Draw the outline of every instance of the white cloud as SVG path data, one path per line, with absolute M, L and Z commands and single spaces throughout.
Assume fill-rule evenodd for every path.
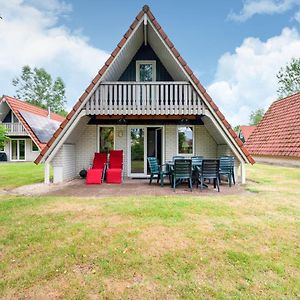
M 243 22 L 249 19 L 253 16 L 257 14 L 266 14 L 270 15 L 275 14 L 280 14 L 286 12 L 291 9 L 300 5 L 300 0 L 245 0 L 242 10 L 238 13 L 231 12 L 228 17 L 230 19 L 235 21 L 239 21 Z
M 95 48 L 89 44 L 88 38 L 71 31 L 68 28 L 58 25 L 59 18 L 66 16 L 73 9 L 70 5 L 58 0 L 45 0 L 43 1 L 31 0 L 26 1 L 22 0 L 0 0 L 1 13 L 0 26 L 0 94 L 10 94 L 14 95 L 14 88 L 11 83 L 12 78 L 20 74 L 22 66 L 27 64 L 33 67 L 43 67 L 54 76 L 61 76 L 66 84 L 66 94 L 68 102 L 69 110 L 87 86 L 89 82 L 108 57 L 108 52 Z
M 241 45 L 235 49 L 235 53 L 225 53 L 219 60 L 216 74 L 214 80 L 208 87 L 208 92 L 220 107 L 221 110 L 232 125 L 247 124 L 249 120 L 249 115 L 251 111 L 261 107 L 268 108 L 272 101 L 277 100 L 277 80 L 276 75 L 281 67 L 285 65 L 294 57 L 299 57 L 300 49 L 300 35 L 296 29 L 284 28 L 280 35 L 270 38 L 264 42 L 259 39 L 251 37 L 245 39 Z

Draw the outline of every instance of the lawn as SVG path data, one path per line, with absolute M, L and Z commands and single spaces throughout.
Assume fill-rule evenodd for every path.
M 36 165 L 31 162 L 25 163 L 22 162 L 18 163 L 0 163 L 0 189 L 10 189 L 12 188 L 35 183 L 39 182 L 43 182 L 43 176 L 44 168 L 42 164 Z
M 300 169 L 284 168 L 257 164 L 248 168 L 249 181 L 245 192 L 239 195 L 196 197 L 177 196 L 172 193 L 167 197 L 132 197 L 97 199 L 5 196 L 0 197 L 0 298 L 54 299 L 58 298 L 77 299 L 202 299 L 226 299 L 230 298 L 245 299 L 300 299 Z

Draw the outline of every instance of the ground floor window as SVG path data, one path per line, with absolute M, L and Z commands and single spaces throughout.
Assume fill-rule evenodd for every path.
M 25 140 L 17 139 L 19 140 L 13 139 L 15 140 L 11 140 L 11 160 L 25 160 Z
M 36 145 L 34 141 L 32 141 L 32 152 L 38 152 L 39 150 L 38 146 Z
M 114 150 L 114 127 L 99 127 L 99 151 L 102 152 L 109 152 L 110 150 Z
M 191 126 L 182 126 L 177 128 L 178 149 L 178 154 L 193 154 L 193 146 L 194 142 L 193 127 Z

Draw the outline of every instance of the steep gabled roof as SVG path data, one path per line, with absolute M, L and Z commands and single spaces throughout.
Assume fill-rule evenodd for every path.
M 280 100 L 275 101 L 270 107 L 257 127 L 251 135 L 249 139 L 246 143 L 246 145 L 250 152 L 254 155 L 288 156 L 293 157 L 300 157 L 300 93 L 298 93 Z
M 243 136 L 245 141 L 247 141 L 254 130 L 255 130 L 256 126 L 254 125 L 255 126 L 249 125 L 241 125 L 240 128 L 240 130 Z
M 59 125 L 65 118 L 57 114 L 50 112 L 50 116 L 48 119 L 48 111 L 39 107 L 33 105 L 18 99 L 8 96 L 3 96 L 0 102 L 6 102 L 9 107 L 13 112 L 22 124 L 29 135 L 36 144 L 41 150 L 45 147 L 48 140 L 41 139 L 39 134 L 37 134 L 36 129 L 32 127 L 32 122 L 29 120 L 34 118 L 38 120 L 40 125 L 44 125 L 46 126 L 50 124 L 55 126 L 56 123 L 56 130 Z
M 144 15 L 146 15 L 158 33 L 158 34 L 172 53 L 177 61 L 185 71 L 191 80 L 198 89 L 208 105 L 220 121 L 225 129 L 226 134 L 233 139 L 233 143 L 235 143 L 238 150 L 245 156 L 247 161 L 253 164 L 255 162 L 237 135 L 226 120 L 224 116 L 220 111 L 218 107 L 211 98 L 193 72 L 182 57 L 157 21 L 147 5 L 145 5 L 136 17 L 125 34 L 103 66 L 87 88 L 77 101 L 73 108 L 67 116 L 64 122 L 60 126 L 36 160 L 35 163 L 38 164 L 46 154 L 49 149 L 55 142 L 61 134 L 63 130 L 73 118 L 76 118 L 79 110 L 92 91 L 99 83 L 102 77 L 110 66 L 133 33 L 137 26 L 141 21 Z

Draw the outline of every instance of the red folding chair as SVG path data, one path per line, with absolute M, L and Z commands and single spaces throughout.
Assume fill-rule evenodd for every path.
M 106 172 L 106 182 L 109 183 L 115 183 L 119 184 L 122 183 L 122 176 L 123 156 L 123 150 L 111 150 L 110 152 L 109 167 Z
M 86 184 L 101 184 L 104 177 L 105 172 L 106 168 L 107 160 L 107 153 L 95 153 L 94 157 L 93 162 L 92 168 L 88 170 L 86 180 Z

